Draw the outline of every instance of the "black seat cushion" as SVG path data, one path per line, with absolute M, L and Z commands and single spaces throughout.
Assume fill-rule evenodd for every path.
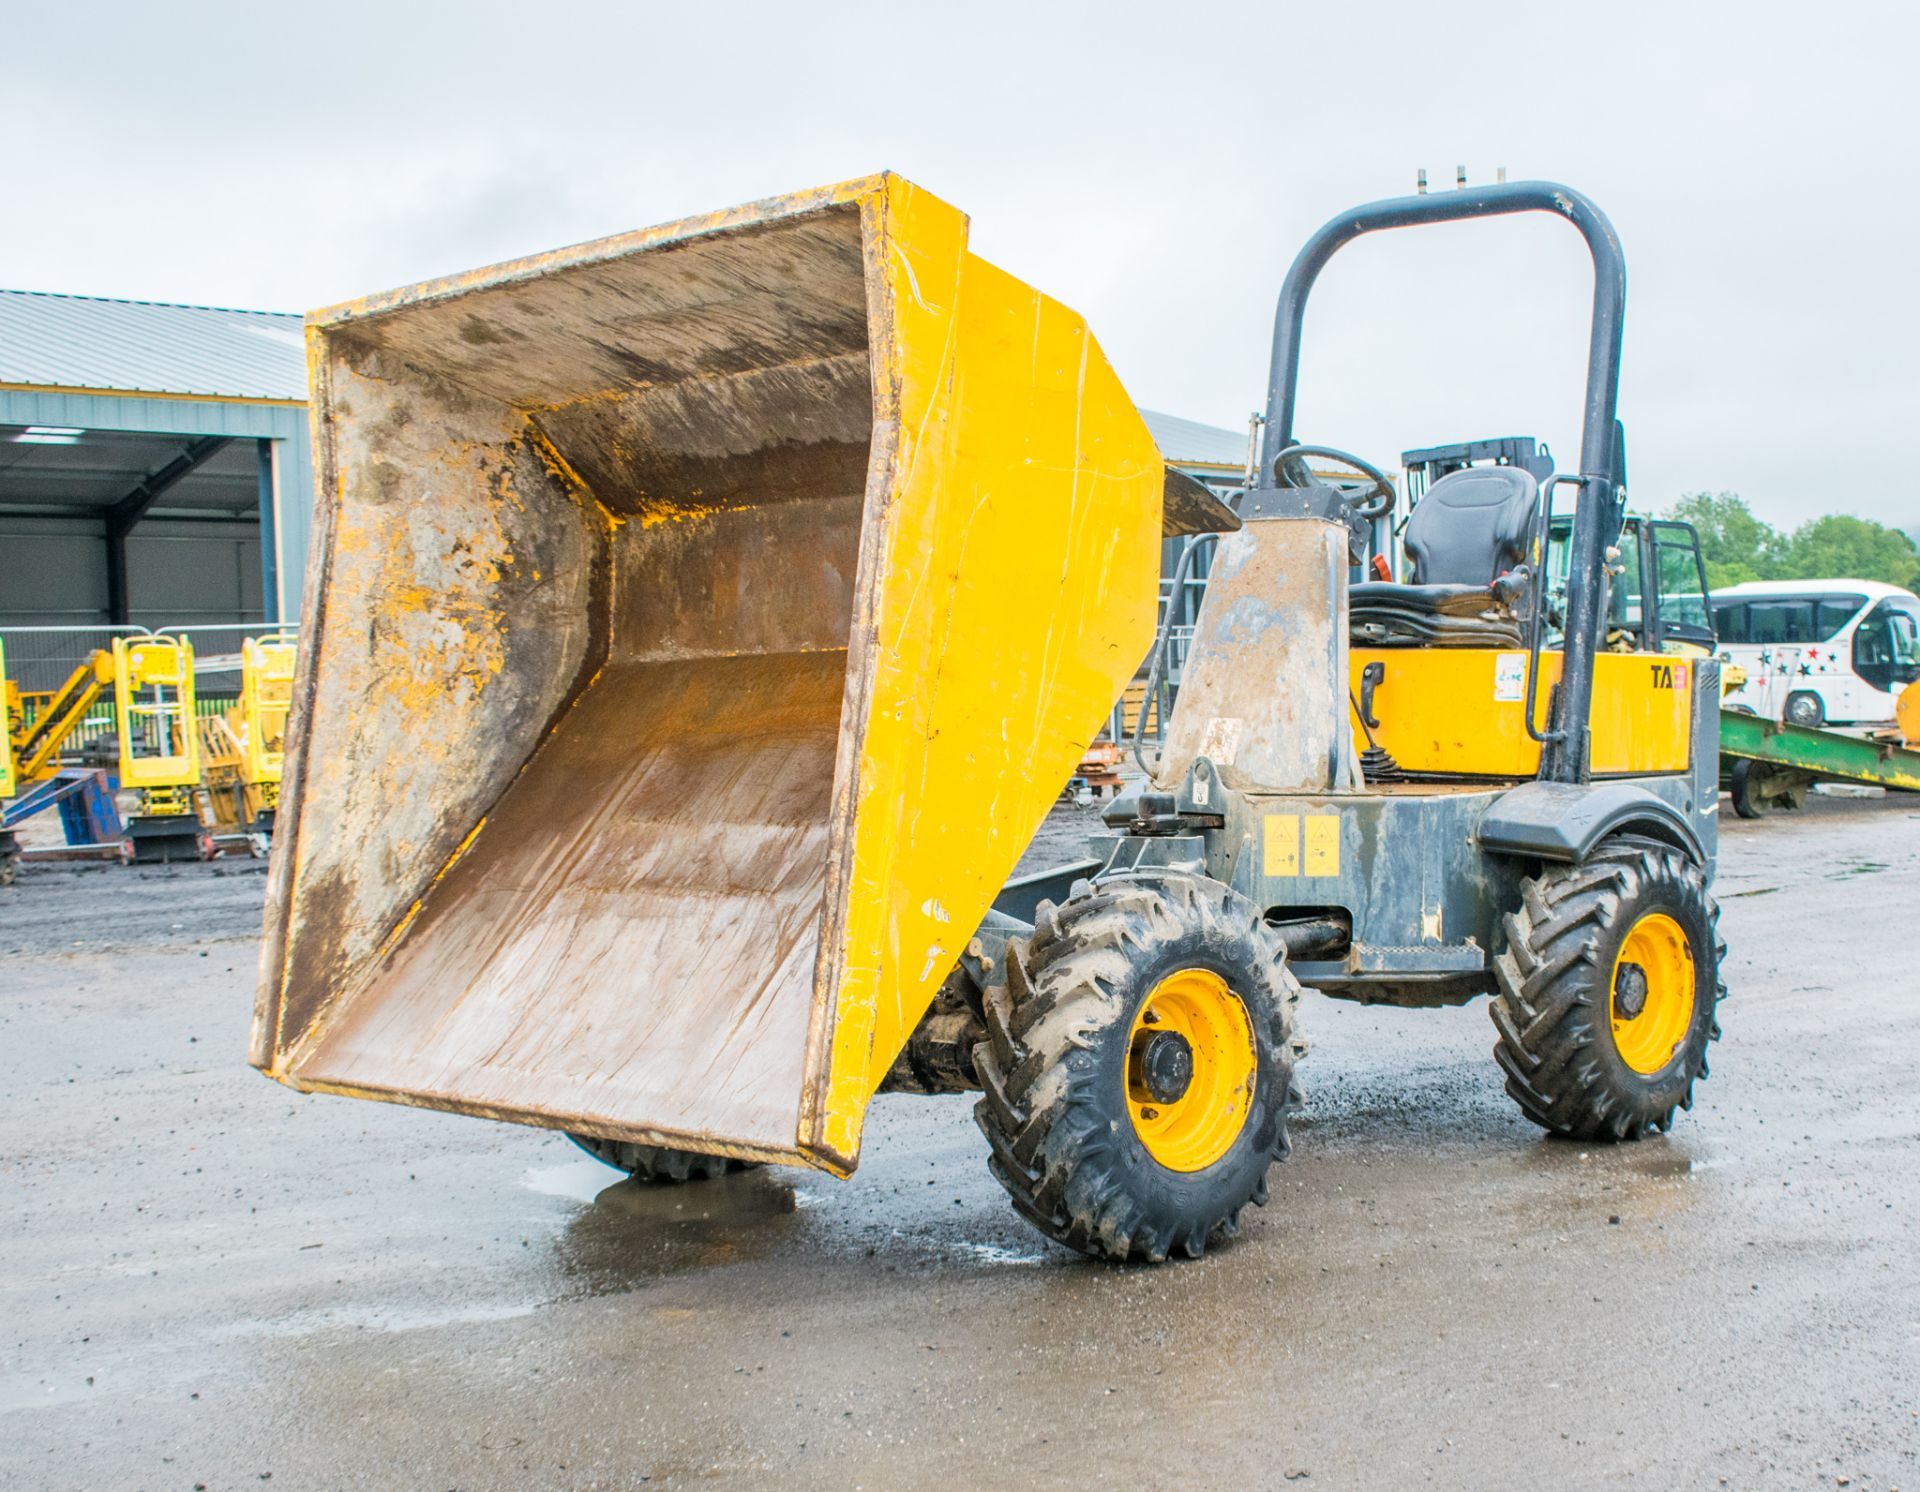
M 1521 621 L 1498 601 L 1488 586 L 1459 584 L 1405 585 L 1389 582 L 1366 582 L 1349 587 L 1349 637 L 1352 645 L 1393 647 L 1420 646 L 1495 648 L 1523 646 Z
M 1441 478 L 1421 497 L 1402 535 L 1414 585 L 1458 585 L 1484 587 L 1525 560 L 1537 505 L 1538 485 L 1533 475 L 1519 466 L 1468 467 Z

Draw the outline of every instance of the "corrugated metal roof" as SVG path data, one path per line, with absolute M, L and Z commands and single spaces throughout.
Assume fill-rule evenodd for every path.
M 0 290 L 0 384 L 224 397 L 305 400 L 306 372 L 300 315 L 6 290 Z
M 0 290 L 0 384 L 226 397 L 304 400 L 308 394 L 300 315 L 8 290 Z M 1140 411 L 1163 454 L 1172 462 L 1238 467 L 1245 462 L 1246 434 L 1151 410 Z
M 1226 429 L 1143 408 L 1139 410 L 1164 458 L 1175 464 L 1200 464 L 1244 468 L 1247 452 L 1247 431 Z

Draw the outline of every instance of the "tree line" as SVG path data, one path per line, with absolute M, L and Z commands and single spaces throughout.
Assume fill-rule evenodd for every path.
M 1698 532 L 1710 589 L 1756 580 L 1851 578 L 1877 580 L 1920 592 L 1920 549 L 1909 534 L 1868 519 L 1842 514 L 1818 516 L 1787 533 L 1758 518 L 1737 493 L 1698 493 L 1686 494 L 1664 515 L 1691 523 Z

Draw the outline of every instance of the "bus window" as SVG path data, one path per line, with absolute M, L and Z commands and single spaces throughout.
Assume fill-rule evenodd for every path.
M 1920 678 L 1920 615 L 1909 602 L 1891 598 L 1880 603 L 1861 621 L 1853 636 L 1853 671 L 1874 689 L 1891 694 Z
M 1828 642 L 1865 606 L 1865 595 L 1841 595 L 1820 598 L 1817 603 L 1815 621 L 1815 641 Z
M 1715 601 L 1712 609 L 1719 641 L 1728 644 L 1796 642 L 1824 643 L 1833 640 L 1867 602 L 1864 595 L 1840 594 L 1811 598 L 1757 597 L 1747 601 Z
M 1757 644 L 1805 644 L 1814 641 L 1814 609 L 1812 600 L 1780 600 L 1753 601 L 1749 603 L 1745 642 Z

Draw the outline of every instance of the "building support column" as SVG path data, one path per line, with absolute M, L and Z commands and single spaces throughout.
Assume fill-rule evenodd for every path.
M 128 583 L 126 529 L 109 518 L 105 530 L 107 590 L 109 620 L 114 625 L 128 624 L 130 613 Z
M 278 542 L 275 521 L 275 440 L 262 436 L 256 440 L 258 480 L 258 509 L 260 532 L 262 583 L 262 615 L 265 622 L 277 624 L 281 621 L 279 610 Z

